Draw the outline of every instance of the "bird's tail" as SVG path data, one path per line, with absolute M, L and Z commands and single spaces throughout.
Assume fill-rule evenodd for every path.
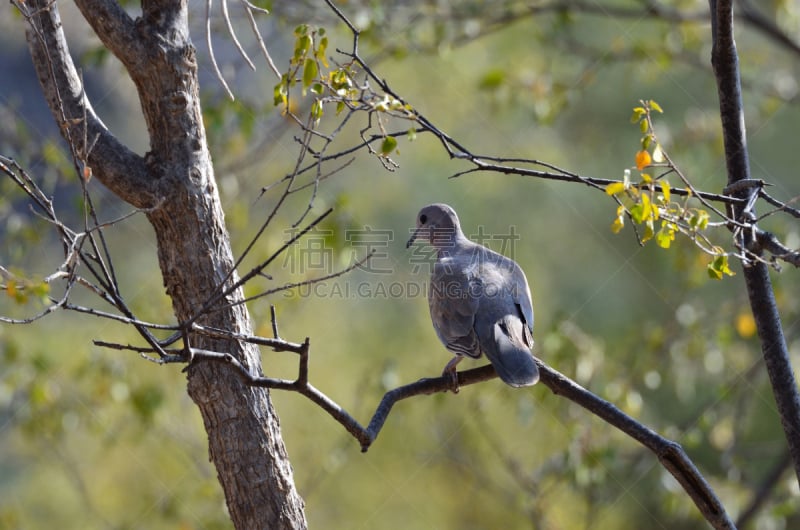
M 511 316 L 507 316 L 492 324 L 488 341 L 483 341 L 484 353 L 492 364 L 499 376 L 506 384 L 515 387 L 531 386 L 539 381 L 539 372 L 533 356 L 529 348 L 524 342 L 525 325 L 522 321 Z

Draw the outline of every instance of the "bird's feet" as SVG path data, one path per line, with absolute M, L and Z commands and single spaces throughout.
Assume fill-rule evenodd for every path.
M 443 377 L 446 376 L 450 378 L 450 390 L 454 393 L 458 393 L 460 389 L 458 381 L 458 376 L 456 367 L 458 363 L 462 360 L 462 356 L 456 356 L 449 361 L 443 370 L 442 375 Z

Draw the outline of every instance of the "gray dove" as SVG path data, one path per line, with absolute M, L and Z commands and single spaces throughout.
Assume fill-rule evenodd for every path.
M 448 350 L 457 355 L 445 367 L 443 374 L 453 377 L 453 390 L 457 391 L 456 365 L 466 356 L 478 358 L 484 353 L 502 380 L 512 387 L 531 386 L 539 380 L 539 372 L 531 351 L 532 345 L 533 313 L 530 290 L 524 273 L 516 262 L 466 238 L 462 231 L 456 212 L 448 205 L 439 203 L 426 206 L 417 215 L 415 230 L 407 244 L 407 249 L 417 239 L 428 241 L 437 250 L 437 259 L 433 267 L 428 298 L 431 320 L 438 337 Z

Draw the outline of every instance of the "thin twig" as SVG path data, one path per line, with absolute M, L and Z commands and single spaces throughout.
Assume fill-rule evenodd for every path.
M 228 0 L 221 0 L 221 7 L 223 18 L 230 36 L 240 54 L 251 69 L 255 72 L 256 68 L 249 56 L 242 46 L 237 37 L 230 18 L 227 4 Z M 248 8 L 248 14 L 250 11 Z
M 206 20 L 205 31 L 207 48 L 208 46 L 210 60 L 216 76 L 228 96 L 232 101 L 235 100 L 234 95 L 221 72 L 216 60 L 215 53 L 214 54 L 211 33 L 211 12 L 213 0 L 206 0 L 206 9 L 205 16 Z

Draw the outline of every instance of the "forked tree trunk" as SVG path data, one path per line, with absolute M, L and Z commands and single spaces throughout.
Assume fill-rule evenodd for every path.
M 29 0 L 24 3 L 32 17 L 27 37 L 32 58 L 48 103 L 66 140 L 85 158 L 97 179 L 133 206 L 153 208 L 148 214 L 156 235 L 160 267 L 178 322 L 187 320 L 210 298 L 234 264 L 205 135 L 200 106 L 195 51 L 188 33 L 187 5 L 185 0 L 143 0 L 141 17 L 134 20 L 113 0 L 75 0 L 78 7 L 106 47 L 121 61 L 136 85 L 150 138 L 150 152 L 142 158 L 118 142 L 95 115 L 84 95 L 61 26 L 57 3 L 50 0 Z M 188 392 L 201 411 L 209 441 L 209 453 L 223 487 L 231 518 L 237 529 L 306 528 L 303 503 L 294 486 L 292 471 L 267 389 L 244 386 L 234 372 L 223 365 L 204 363 L 192 366 L 188 372 Z M 191 336 L 191 346 L 233 354 L 254 372 L 261 372 L 258 348 L 244 343 Z M 199 322 L 218 328 L 243 333 L 250 332 L 249 316 L 244 305 L 211 312 Z M 218 305 L 242 299 L 238 290 Z M 84 137 L 96 142 L 87 157 Z M 227 285 L 237 279 L 233 274 Z

